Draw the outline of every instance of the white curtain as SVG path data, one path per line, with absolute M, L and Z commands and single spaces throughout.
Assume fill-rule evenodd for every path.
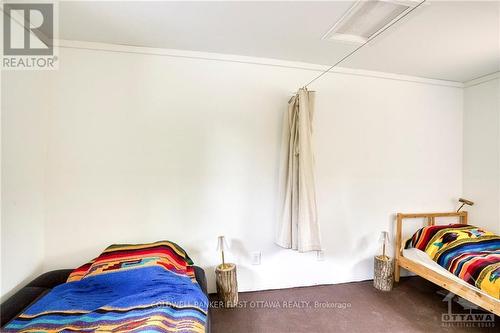
M 275 242 L 285 248 L 289 248 L 303 252 L 321 250 L 319 226 L 317 219 L 317 213 L 313 167 L 314 163 L 312 136 L 313 132 L 312 121 L 313 123 L 315 93 L 304 88 L 299 90 L 295 96 L 290 99 L 288 109 L 284 116 L 279 181 L 279 214 Z

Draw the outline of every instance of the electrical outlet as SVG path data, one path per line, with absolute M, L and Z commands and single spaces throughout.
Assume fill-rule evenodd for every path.
M 324 259 L 324 251 L 322 250 L 318 251 L 317 252 L 317 261 L 324 261 L 325 257 Z
M 253 265 L 260 265 L 261 263 L 261 252 L 252 252 L 251 255 L 251 261 Z

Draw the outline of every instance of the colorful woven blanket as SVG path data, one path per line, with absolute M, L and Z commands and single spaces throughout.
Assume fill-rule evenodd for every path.
M 434 226 L 429 226 L 419 229 L 407 242 L 405 247 L 409 248 L 413 247 L 421 250 L 427 253 L 433 261 L 468 283 L 480 289 L 493 297 L 500 299 L 500 237 L 490 232 L 486 231 L 474 226 L 461 224 L 452 224 L 454 225 Z
M 208 305 L 208 300 L 194 278 L 193 263 L 183 249 L 171 242 L 163 241 L 149 244 L 135 245 L 111 245 L 100 256 L 73 271 L 69 277 L 67 283 L 57 286 L 5 327 L 5 332 L 182 332 L 205 332 L 205 328 Z

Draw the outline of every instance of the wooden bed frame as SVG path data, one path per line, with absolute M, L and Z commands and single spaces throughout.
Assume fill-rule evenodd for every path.
M 403 254 L 402 224 L 405 219 L 425 219 L 427 225 L 435 225 L 435 218 L 446 217 L 454 217 L 458 218 L 461 224 L 468 224 L 468 215 L 465 210 L 460 212 L 432 213 L 402 214 L 398 212 L 396 222 L 396 249 L 394 271 L 395 282 L 399 282 L 400 276 L 400 271 L 401 267 L 418 275 L 467 300 L 499 316 L 500 316 L 500 300 L 495 300 L 480 293 L 471 286 L 463 285 L 444 275 L 438 273 L 424 266 L 419 263 L 404 257 Z

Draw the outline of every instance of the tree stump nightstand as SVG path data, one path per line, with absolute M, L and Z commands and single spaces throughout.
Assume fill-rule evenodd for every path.
M 227 263 L 226 264 L 217 266 L 215 271 L 216 275 L 216 283 L 219 300 L 223 302 L 224 306 L 227 308 L 232 308 L 236 306 L 238 302 L 238 298 L 237 277 L 236 264 Z
M 374 287 L 382 291 L 391 291 L 393 286 L 393 259 L 386 256 L 376 256 L 374 259 Z

